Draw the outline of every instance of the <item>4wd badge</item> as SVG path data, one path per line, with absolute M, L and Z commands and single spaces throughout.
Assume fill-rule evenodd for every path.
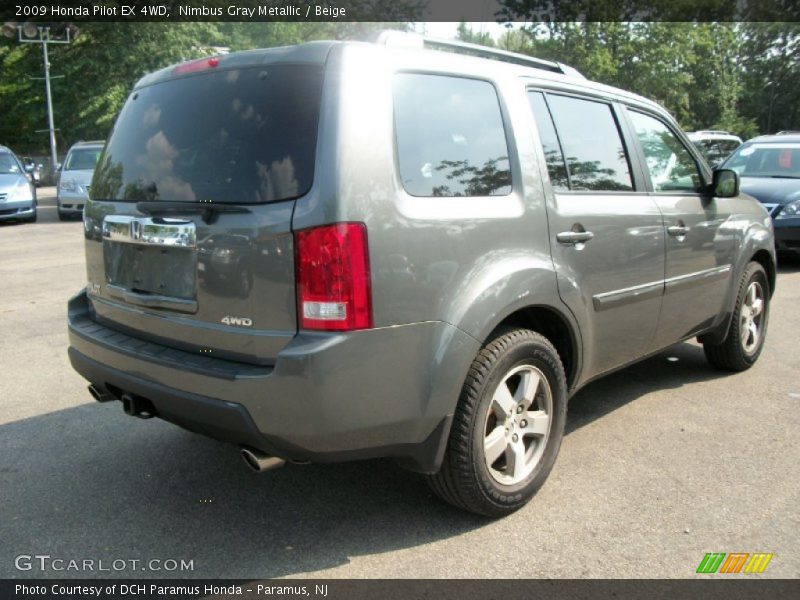
M 230 326 L 251 327 L 253 324 L 252 319 L 242 317 L 226 316 L 221 319 L 222 323 Z

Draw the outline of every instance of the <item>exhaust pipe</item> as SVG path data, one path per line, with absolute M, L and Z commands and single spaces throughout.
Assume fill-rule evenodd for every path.
M 154 417 L 156 413 L 152 403 L 147 399 L 129 394 L 123 394 L 121 398 L 124 412 L 129 415 L 144 419 L 148 419 Z
M 246 464 L 253 470 L 258 473 L 262 473 L 271 470 L 279 468 L 285 465 L 285 460 L 278 457 L 272 456 L 251 448 L 241 447 L 241 455 Z
M 102 403 L 110 401 L 116 399 L 113 395 L 92 384 L 88 386 L 88 390 L 94 399 L 95 400 Z

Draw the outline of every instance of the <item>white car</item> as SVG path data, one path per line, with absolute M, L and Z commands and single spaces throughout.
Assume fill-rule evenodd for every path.
M 687 133 L 688 137 L 700 151 L 712 167 L 719 165 L 733 153 L 744 141 L 739 137 L 726 131 L 714 130 L 703 130 Z
M 59 219 L 64 220 L 72 216 L 81 216 L 85 204 L 89 198 L 89 192 L 95 167 L 103 150 L 104 141 L 93 141 L 91 142 L 78 142 L 71 147 L 60 170 L 57 188 L 57 203 Z

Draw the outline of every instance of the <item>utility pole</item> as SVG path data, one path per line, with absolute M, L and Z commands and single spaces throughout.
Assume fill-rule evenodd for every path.
M 54 171 L 58 162 L 52 101 L 50 67 L 48 52 L 48 44 L 70 44 L 72 40 L 71 34 L 76 30 L 72 25 L 65 26 L 66 38 L 51 39 L 49 26 L 39 26 L 34 23 L 29 22 L 21 25 L 6 23 L 3 29 L 3 34 L 14 30 L 10 27 L 16 28 L 19 43 L 32 43 L 41 44 L 44 66 L 44 74 L 49 137 L 49 141 L 52 171 Z

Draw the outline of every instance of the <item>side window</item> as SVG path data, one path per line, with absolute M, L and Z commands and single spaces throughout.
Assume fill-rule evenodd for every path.
M 414 196 L 498 196 L 510 194 L 512 186 L 508 147 L 496 90 L 490 83 L 473 79 L 435 75 L 404 73 L 395 75 L 393 86 L 395 129 L 400 174 L 405 191 Z
M 552 94 L 547 94 L 547 100 L 566 160 L 571 190 L 605 191 L 633 191 L 633 186 L 629 162 L 611 106 L 607 103 Z
M 539 92 L 529 92 L 529 99 L 537 126 L 552 187 L 556 191 L 569 190 L 569 183 L 565 161 L 552 119 L 543 94 Z
M 643 151 L 652 182 L 654 191 L 659 192 L 686 191 L 696 192 L 701 190 L 703 182 L 694 159 L 683 144 L 661 120 L 629 109 L 629 114 Z

